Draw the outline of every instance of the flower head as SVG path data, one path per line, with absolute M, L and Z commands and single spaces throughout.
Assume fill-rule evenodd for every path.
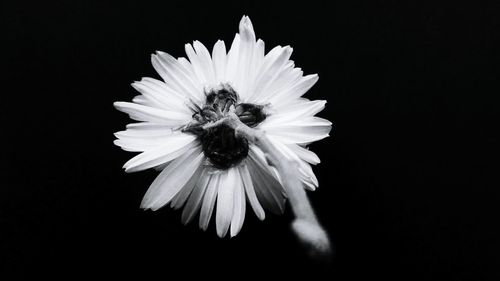
M 319 185 L 310 165 L 321 162 L 316 154 L 307 149 L 307 145 L 328 136 L 331 126 L 330 121 L 313 116 L 324 108 L 326 101 L 312 101 L 301 97 L 319 80 L 316 74 L 304 76 L 302 70 L 296 67 L 290 59 L 293 48 L 277 46 L 265 54 L 264 42 L 256 38 L 250 18 L 244 16 L 239 25 L 239 33 L 235 37 L 228 52 L 223 41 L 217 41 L 211 53 L 198 41 L 185 46 L 188 59 L 182 57 L 177 59 L 166 53 L 158 52 L 152 55 L 152 65 L 164 81 L 146 77 L 132 85 L 140 94 L 130 102 L 116 102 L 114 107 L 140 122 L 127 125 L 127 130 L 116 133 L 115 144 L 128 151 L 142 152 L 126 162 L 124 168 L 128 173 L 153 168 L 161 171 L 146 193 L 141 204 L 142 208 L 156 210 L 168 204 L 177 209 L 184 207 L 181 218 L 184 223 L 191 222 L 199 212 L 199 226 L 206 230 L 214 209 L 217 233 L 221 238 L 229 232 L 232 237 L 241 230 L 245 216 L 247 200 L 259 219 L 265 219 L 264 209 L 279 214 L 283 212 L 286 196 L 279 173 L 267 163 L 265 155 L 259 147 L 220 120 L 234 115 L 246 126 L 261 131 L 284 157 L 297 162 L 299 175 L 304 187 L 312 191 Z

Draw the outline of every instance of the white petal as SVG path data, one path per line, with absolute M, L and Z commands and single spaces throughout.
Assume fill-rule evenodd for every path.
M 283 90 L 272 97 L 269 101 L 270 103 L 278 105 L 282 107 L 287 105 L 303 95 L 318 81 L 319 77 L 316 73 L 311 75 L 308 75 L 301 78 L 300 81 L 291 87 Z
M 160 172 L 162 171 L 167 167 L 170 162 L 166 162 L 168 163 L 161 164 L 157 166 L 153 167 L 154 170 L 155 168 L 155 170 Z
M 175 126 L 187 124 L 191 119 L 190 114 L 171 111 L 164 110 L 128 102 L 115 102 L 114 105 L 117 109 L 128 114 L 130 118 L 139 121 L 145 121 L 161 123 L 167 125 Z
M 136 152 L 141 152 L 153 149 L 161 145 L 170 138 L 167 136 L 166 137 L 148 138 L 128 138 L 128 137 L 117 139 L 113 143 L 118 146 L 127 151 Z
M 127 125 L 127 129 L 124 131 L 115 132 L 115 136 L 119 138 L 128 138 L 126 137 L 135 138 L 144 138 L 159 137 L 168 136 L 175 132 L 177 132 L 170 127 L 162 124 L 146 122 L 140 123 L 132 123 Z
M 305 119 L 292 121 L 284 124 L 269 124 L 264 121 L 260 126 L 269 136 L 276 137 L 280 142 L 288 144 L 290 143 L 303 144 L 309 143 L 328 137 L 331 129 L 331 124 L 328 120 L 317 117 L 310 117 Z
M 277 112 L 271 115 L 266 118 L 266 123 L 271 124 L 279 124 L 287 122 L 293 120 L 299 120 L 307 117 L 311 117 L 321 111 L 325 108 L 326 101 L 320 100 L 311 101 L 304 99 L 300 99 L 295 102 L 289 106 L 276 110 Z
M 227 62 L 226 48 L 224 42 L 225 41 L 218 40 L 214 46 L 212 53 L 212 57 L 214 68 L 216 79 L 216 83 L 219 82 L 226 82 L 224 80 Z
M 193 191 L 192 192 L 183 210 L 182 215 L 182 221 L 185 225 L 192 220 L 196 214 L 199 209 L 201 208 L 202 200 L 208 185 L 211 179 L 211 175 L 208 174 L 206 170 L 204 170 L 198 180 Z
M 196 137 L 192 135 L 183 133 L 175 133 L 165 139 L 163 144 L 152 148 L 134 157 L 124 164 L 125 172 L 133 172 L 143 170 L 163 164 L 177 158 L 193 147 L 198 146 L 198 142 L 195 143 Z
M 253 75 L 254 71 L 253 66 L 253 60 L 254 50 L 256 42 L 255 35 L 252 24 L 250 20 L 247 16 L 243 16 L 240 22 L 239 29 L 240 42 L 239 47 L 238 57 L 239 57 L 235 76 L 233 79 L 234 84 L 238 91 L 239 96 L 244 100 L 249 94 L 248 85 L 252 84 L 254 79 Z
M 304 184 L 304 188 L 307 190 L 312 191 L 316 190 L 317 186 L 312 183 L 309 178 L 305 177 L 304 178 L 304 173 L 301 172 L 300 178 L 303 184 Z
M 253 184 L 252 179 L 248 170 L 248 167 L 245 165 L 243 165 L 239 167 L 239 171 L 242 178 L 246 194 L 251 206 L 254 211 L 256 215 L 260 220 L 264 220 L 265 218 L 265 213 L 262 207 L 257 198 Z
M 280 72 L 279 76 L 275 80 L 266 91 L 266 93 L 259 96 L 258 102 L 261 104 L 269 103 L 270 101 L 275 95 L 280 94 L 284 91 L 289 89 L 299 82 L 300 82 L 303 76 L 303 71 L 299 68 L 292 68 L 293 66 L 286 67 L 286 65 Z M 280 104 L 273 104 L 273 108 L 281 108 Z
M 175 93 L 168 88 L 163 82 L 150 78 L 144 78 L 140 81 L 132 83 L 132 87 L 142 94 L 144 99 L 153 107 L 173 111 L 188 113 L 191 113 L 186 105 L 187 98 L 183 97 L 180 97 Z M 139 103 L 136 99 L 132 100 Z
M 149 148 L 150 147 L 146 147 L 140 144 L 132 143 L 128 143 L 121 140 L 118 139 L 113 141 L 113 143 L 117 146 L 121 147 L 123 150 L 131 152 L 142 152 Z
M 235 171 L 236 177 L 236 183 L 234 186 L 234 195 L 233 199 L 234 203 L 234 209 L 232 219 L 231 218 L 230 236 L 233 237 L 239 233 L 242 227 L 245 217 L 246 204 L 245 193 L 241 176 L 238 168 L 231 168 Z
M 148 122 L 142 122 L 138 123 L 133 123 L 127 124 L 127 130 L 115 133 L 115 136 L 119 139 L 115 140 L 115 144 L 128 151 L 141 152 L 152 148 L 164 143 L 164 138 L 169 136 L 176 131 L 172 129 L 172 127 L 164 124 Z M 155 169 L 160 169 L 163 165 L 155 166 Z
M 208 229 L 209 222 L 212 215 L 216 200 L 217 196 L 217 193 L 221 175 L 219 174 L 213 174 L 207 186 L 203 200 L 200 214 L 199 223 L 200 228 L 204 230 Z
M 147 97 L 143 95 L 136 95 L 132 100 L 133 103 L 135 103 L 146 106 L 153 107 L 158 107 L 158 103 L 157 103 L 153 101 Z
M 309 185 L 311 190 L 314 190 L 317 186 L 318 188 L 319 184 L 318 180 L 313 171 L 311 166 L 307 163 L 306 162 L 301 160 L 300 162 L 299 160 L 299 171 L 301 174 L 304 182 Z
M 265 55 L 265 43 L 260 38 L 256 43 L 254 49 L 254 51 L 252 59 L 253 63 L 252 62 L 251 70 L 253 70 L 250 75 L 251 79 L 249 82 L 248 86 L 249 90 L 254 89 L 255 87 L 255 80 L 263 63 Z M 244 98 L 243 102 L 248 102 L 248 100 Z M 250 96 L 250 91 L 248 96 Z
M 222 172 L 220 180 L 218 187 L 217 198 L 216 227 L 217 233 L 219 237 L 223 238 L 226 234 L 230 225 L 233 216 L 234 206 L 234 190 L 237 180 L 239 180 L 235 172 L 236 170 L 235 168 L 231 168 L 226 171 Z
M 191 194 L 197 183 L 200 179 L 202 175 L 203 169 L 203 165 L 200 165 L 199 167 L 188 181 L 174 197 L 170 203 L 171 205 L 174 209 L 178 209 L 182 207 L 186 201 L 189 195 Z
M 209 52 L 205 46 L 200 42 L 198 41 L 194 41 L 194 47 L 197 55 L 204 71 L 204 74 L 207 79 L 208 83 L 213 84 L 217 83 L 216 82 L 213 64 L 212 59 Z
M 279 181 L 271 174 L 271 168 L 262 158 L 257 155 L 255 146 L 251 146 L 248 157 L 249 157 L 248 166 L 253 182 L 257 197 L 264 207 L 273 213 L 277 214 L 281 214 L 284 212 L 286 199 L 284 190 Z
M 192 81 L 193 79 L 187 75 L 176 59 L 165 53 L 158 51 L 157 54 L 153 54 L 151 57 L 152 64 L 156 71 L 158 72 L 165 82 L 167 87 L 171 87 L 172 91 L 177 92 L 181 96 L 185 96 L 187 100 L 190 98 L 199 100 L 201 88 L 197 87 Z
M 193 67 L 194 72 L 198 78 L 198 79 L 203 87 L 213 84 L 215 81 L 215 76 L 213 72 L 213 67 L 211 59 L 209 54 L 205 47 L 199 42 L 195 41 L 193 44 L 196 49 L 196 52 L 191 44 L 185 44 L 185 50 L 187 55 Z
M 151 135 L 155 136 L 159 134 L 163 133 L 167 131 L 171 131 L 173 129 L 169 126 L 161 123 L 149 122 L 140 122 L 136 123 L 130 123 L 126 125 L 127 130 L 126 131 L 128 134 L 138 136 L 149 135 L 149 132 L 151 132 Z
M 280 73 L 280 71 L 285 65 L 288 61 L 293 51 L 292 47 L 286 46 L 279 49 L 275 53 L 269 54 L 265 57 L 262 67 L 259 69 L 259 73 L 257 77 L 249 101 L 258 101 L 261 95 L 265 95 L 266 91 L 272 84 L 276 80 Z
M 129 129 L 115 133 L 115 135 L 118 139 L 114 141 L 115 145 L 119 146 L 123 149 L 127 151 L 144 151 L 164 144 L 164 143 L 169 141 L 170 136 L 175 132 L 170 128 L 167 127 L 160 130 L 156 129 L 146 130 Z
M 167 53 L 156 51 L 161 60 L 164 64 L 172 69 L 172 76 L 177 79 L 178 83 L 183 83 L 188 88 L 192 90 L 188 93 L 192 93 L 195 97 L 199 97 L 203 94 L 201 86 L 197 80 L 194 74 L 192 66 L 187 59 L 181 57 L 176 60 L 175 58 Z
M 297 81 L 302 77 L 302 72 L 300 68 L 294 68 L 294 64 L 293 61 L 287 61 L 279 70 L 275 71 L 274 75 L 271 79 L 267 81 L 267 85 L 261 85 L 259 90 L 255 90 L 255 94 L 252 99 L 260 103 L 265 103 L 276 93 L 282 90 L 283 88 L 288 87 Z
M 229 81 L 238 93 L 239 90 L 236 79 L 235 79 L 238 72 L 239 52 L 240 46 L 240 39 L 239 34 L 236 34 L 234 38 L 227 56 L 227 63 L 225 75 L 225 81 Z
M 292 150 L 299 158 L 311 164 L 316 164 L 320 163 L 320 159 L 319 158 L 315 153 L 310 150 L 299 145 L 293 144 L 287 144 L 286 146 Z
M 188 75 L 196 86 L 197 88 L 201 89 L 200 94 L 200 98 L 204 98 L 204 95 L 203 88 L 194 71 L 194 69 L 192 65 L 189 61 L 189 60 L 183 57 L 180 57 L 177 59 L 184 72 Z
M 242 40 L 243 40 L 251 42 L 255 42 L 256 38 L 252 22 L 248 16 L 243 16 L 239 24 L 239 32 Z
M 188 151 L 170 163 L 159 175 L 153 182 L 144 196 L 141 205 L 142 208 L 156 210 L 169 203 L 170 201 L 181 189 L 189 180 L 198 169 L 204 159 L 204 155 L 200 147 L 198 146 Z

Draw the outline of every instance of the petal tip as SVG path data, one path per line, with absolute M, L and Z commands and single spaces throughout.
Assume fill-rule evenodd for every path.
M 230 238 L 233 238 L 238 235 L 238 234 L 240 230 L 233 230 L 235 231 L 231 230 L 230 234 Z
M 124 106 L 124 104 L 127 104 L 125 102 L 117 101 L 113 103 L 113 105 L 116 109 L 121 110 Z
M 242 36 L 244 39 L 255 42 L 255 34 L 252 22 L 248 16 L 243 16 L 239 24 L 239 32 Z
M 217 234 L 219 238 L 224 238 L 224 237 L 226 233 L 222 231 L 218 230 L 217 229 Z
M 143 198 L 143 199 L 140 204 L 140 208 L 144 210 L 146 210 L 150 209 L 150 207 L 146 199 L 147 198 Z

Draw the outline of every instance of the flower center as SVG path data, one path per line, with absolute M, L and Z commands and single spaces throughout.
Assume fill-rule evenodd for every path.
M 249 147 L 248 142 L 244 137 L 236 136 L 234 129 L 224 124 L 219 124 L 215 126 L 209 126 L 204 129 L 204 125 L 215 122 L 227 116 L 229 112 L 234 112 L 238 117 L 240 121 L 250 127 L 254 127 L 264 121 L 266 117 L 263 105 L 259 105 L 247 103 L 239 103 L 239 97 L 232 87 L 226 84 L 222 84 L 218 89 L 213 89 L 206 93 L 206 101 L 202 108 L 193 104 L 193 121 L 182 130 L 197 135 L 201 143 L 205 155 L 216 168 L 222 169 L 226 169 L 238 164 L 247 156 Z
M 236 137 L 234 129 L 222 123 L 221 125 L 207 129 L 203 133 L 200 138 L 202 144 L 202 148 L 206 156 L 214 166 L 220 169 L 226 169 L 241 162 L 247 155 L 249 147 L 246 139 L 242 137 Z

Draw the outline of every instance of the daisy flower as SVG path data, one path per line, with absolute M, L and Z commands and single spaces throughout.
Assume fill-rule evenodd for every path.
M 246 15 L 240 20 L 239 29 L 228 51 L 223 41 L 216 41 L 211 53 L 200 41 L 184 45 L 187 57 L 175 58 L 166 53 L 158 51 L 151 58 L 153 66 L 163 81 L 147 77 L 131 85 L 140 93 L 130 102 L 115 102 L 115 107 L 138 122 L 127 125 L 127 130 L 116 133 L 115 144 L 125 150 L 140 153 L 124 164 L 125 172 L 133 172 L 154 168 L 161 171 L 147 191 L 141 203 L 141 208 L 156 210 L 168 204 L 175 209 L 183 208 L 182 223 L 189 223 L 199 214 L 199 227 L 206 231 L 214 211 L 217 235 L 221 237 L 237 235 L 242 228 L 248 204 L 260 220 L 265 219 L 265 210 L 277 214 L 283 213 L 287 197 L 291 200 L 289 190 L 285 188 L 288 178 L 298 177 L 301 191 L 314 189 L 319 185 L 310 165 L 320 163 L 318 156 L 306 147 L 310 143 L 328 137 L 332 124 L 327 120 L 313 116 L 324 108 L 326 101 L 311 101 L 302 97 L 318 80 L 318 74 L 306 75 L 291 61 L 292 47 L 276 46 L 266 54 L 264 42 L 256 37 L 250 19 Z M 296 163 L 293 170 L 279 165 L 280 160 Z

